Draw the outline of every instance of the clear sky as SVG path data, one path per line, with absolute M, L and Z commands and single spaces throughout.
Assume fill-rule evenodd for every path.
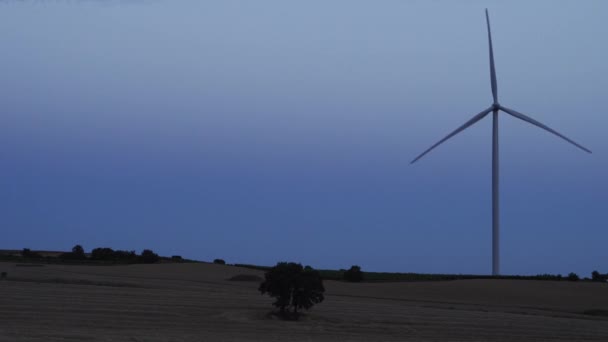
M 589 155 L 550 134 L 507 115 L 500 118 L 501 186 L 501 271 L 508 274 L 608 272 L 608 161 L 606 127 L 608 1 L 230 1 L 157 1 L 0 1 L 0 248 L 68 249 L 78 242 L 88 250 L 106 246 L 121 249 L 152 249 L 164 255 L 178 254 L 196 259 L 271 265 L 278 261 L 297 261 L 320 268 L 346 268 L 357 263 L 365 270 L 440 273 L 490 273 L 491 265 L 491 121 L 488 117 L 411 166 L 409 162 L 426 148 L 492 103 L 484 9 L 490 9 L 500 103 L 533 117 L 594 151 Z

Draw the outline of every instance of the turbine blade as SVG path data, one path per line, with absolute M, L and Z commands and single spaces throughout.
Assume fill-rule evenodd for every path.
M 563 139 L 581 149 L 589 153 L 593 153 L 590 150 L 577 143 L 547 126 L 523 114 L 511 109 L 502 106 L 498 107 L 505 112 L 521 120 L 525 121 L 545 130 Z
M 411 163 L 412 164 L 421 158 L 435 148 L 447 140 L 469 127 L 475 123 L 480 120 L 493 110 L 493 107 L 490 107 L 479 113 L 473 117 L 464 124 L 449 134 L 438 142 L 433 145 L 413 160 Z
M 491 85 L 494 103 L 497 103 L 497 84 L 495 68 L 493 50 L 490 25 L 488 10 L 487 9 L 485 10 L 486 14 L 487 28 L 488 32 L 489 50 L 490 65 L 491 79 Z

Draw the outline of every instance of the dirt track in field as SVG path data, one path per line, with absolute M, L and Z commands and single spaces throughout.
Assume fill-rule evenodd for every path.
M 269 316 L 272 300 L 257 291 L 258 283 L 227 281 L 236 274 L 254 274 L 262 276 L 262 272 L 234 267 L 209 264 L 170 264 L 115 266 L 80 266 L 48 265 L 41 267 L 19 267 L 11 263 L 0 263 L 0 271 L 8 271 L 8 279 L 0 280 L 0 341 L 164 341 L 459 341 L 464 340 L 487 341 L 590 341 L 608 341 L 608 317 L 584 315 L 584 311 L 593 309 L 608 310 L 608 284 L 591 283 L 509 280 L 465 280 L 440 282 L 356 284 L 326 281 L 326 301 L 314 307 L 300 322 L 279 321 Z

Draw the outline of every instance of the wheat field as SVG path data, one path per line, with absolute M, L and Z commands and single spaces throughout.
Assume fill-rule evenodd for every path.
M 65 265 L 23 266 L 12 263 L 0 263 L 0 270 L 8 273 L 7 279 L 0 280 L 0 341 L 151 341 L 465 341 L 608 341 L 608 296 L 608 284 L 601 283 L 512 280 L 464 280 L 433 282 L 371 283 L 358 284 L 326 281 L 326 300 L 311 310 L 298 322 L 277 320 L 270 315 L 272 299 L 257 292 L 258 282 L 227 280 L 236 275 L 264 275 L 261 271 L 228 266 L 202 263 L 107 266 L 73 266 Z

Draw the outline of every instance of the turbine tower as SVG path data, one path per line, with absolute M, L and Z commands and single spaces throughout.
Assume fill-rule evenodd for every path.
M 498 137 L 498 113 L 502 111 L 514 117 L 529 123 L 547 131 L 565 140 L 586 152 L 591 153 L 591 151 L 556 131 L 528 116 L 509 108 L 505 107 L 498 103 L 497 85 L 494 60 L 488 9 L 485 10 L 488 35 L 490 67 L 491 87 L 493 98 L 493 104 L 489 107 L 473 117 L 461 126 L 433 145 L 413 160 L 411 164 L 417 161 L 432 150 L 447 140 L 471 126 L 482 119 L 490 113 L 492 113 L 493 124 L 492 139 L 492 275 L 500 275 L 499 250 L 499 160 Z

